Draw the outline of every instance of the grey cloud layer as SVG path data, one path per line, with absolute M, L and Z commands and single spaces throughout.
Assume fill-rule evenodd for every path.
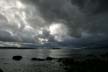
M 78 34 L 78 36 L 81 31 L 82 30 L 86 30 L 87 32 L 96 33 L 106 33 L 107 35 L 107 30 L 108 24 L 107 26 L 108 21 L 107 18 L 108 20 L 108 15 L 107 11 L 108 9 L 108 5 L 105 3 L 108 3 L 108 1 L 106 0 L 28 0 L 28 2 L 32 2 L 31 3 L 36 5 L 38 8 L 40 12 L 44 18 L 45 19 L 50 22 L 62 20 L 66 22 L 66 24 L 69 28 L 71 33 L 73 36 Z
M 108 34 L 108 24 L 107 26 L 108 21 L 107 4 L 106 6 L 107 1 L 105 0 L 87 0 L 21 0 L 22 2 L 26 4 L 35 6 L 40 13 L 40 16 L 49 24 L 51 24 L 51 22 L 63 22 L 67 27 L 68 25 L 69 31 L 72 37 L 78 37 L 82 39 L 77 39 L 72 41 L 75 42 L 83 41 L 83 37 L 87 37 L 91 38 L 89 39 L 84 38 L 86 40 L 84 40 L 85 42 L 88 41 L 93 40 L 98 37 L 97 36 L 98 34 L 100 39 L 102 35 L 102 38 L 106 35 Z M 16 38 L 13 38 L 10 33 L 3 31 L 2 27 L 3 28 L 7 29 L 6 27 L 7 27 L 11 28 L 8 30 L 12 30 L 12 31 L 16 30 L 15 32 L 17 31 L 16 26 L 4 26 L 8 24 L 1 22 L 3 24 L 0 24 L 1 25 L 0 30 L 1 35 L 0 36 L 1 39 L 0 40 L 4 41 L 8 40 L 9 41 L 16 41 Z M 28 22 L 32 27 L 37 28 L 39 26 L 48 25 L 41 22 L 37 19 L 29 19 Z M 28 36 L 28 34 L 23 31 L 24 32 L 22 32 L 16 35 L 21 35 L 21 33 L 25 34 L 25 36 L 22 35 L 22 39 L 23 38 L 25 42 L 33 42 L 33 38 L 32 41 Z M 32 16 L 32 18 L 36 16 L 36 12 L 34 12 Z M 65 44 L 68 40 L 62 44 L 66 45 Z M 32 10 L 29 8 L 27 9 L 30 9 L 26 11 L 28 11 Z M 2 19 L 4 18 L 0 16 L 0 19 Z M 92 36 L 93 37 L 89 37 L 91 34 Z M 6 37 L 4 36 L 8 36 L 8 38 Z M 33 33 L 28 32 L 31 34 Z M 72 42 L 71 40 L 70 43 Z M 39 18 L 38 16 L 37 18 Z M 104 1 L 106 2 L 103 2 Z M 16 29 L 13 29 L 14 28 Z

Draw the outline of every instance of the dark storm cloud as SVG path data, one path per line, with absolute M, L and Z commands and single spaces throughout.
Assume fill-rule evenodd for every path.
M 72 3 L 78 5 L 79 7 L 80 8 L 87 12 L 89 12 L 95 14 L 104 12 L 108 11 L 108 0 L 71 0 Z
M 11 42 L 9 41 L 15 41 L 15 39 L 11 36 L 12 35 L 7 32 L 2 30 L 0 30 L 0 41 L 4 41 L 9 42 L 7 41 Z
M 107 29 L 108 31 L 107 27 L 108 29 L 108 0 L 71 0 L 72 4 L 74 4 L 78 6 L 81 11 L 83 11 L 83 12 L 86 16 L 86 24 L 84 24 L 84 29 L 85 29 L 89 32 L 97 34 L 95 33 L 105 33 L 107 36 L 108 32 Z
M 108 16 L 108 12 L 107 14 L 108 8 L 108 4 L 107 6 L 108 1 L 106 0 L 28 0 L 28 4 L 29 3 L 33 4 L 37 6 L 41 14 L 44 18 L 45 19 L 50 22 L 62 20 L 66 22 L 66 24 L 69 28 L 72 35 L 72 36 L 76 35 L 74 36 L 80 35 L 81 30 L 85 29 L 89 32 L 98 33 L 98 32 L 101 33 L 106 33 L 108 32 L 107 30 L 108 24 L 107 26 L 108 20 L 107 22 Z M 23 0 L 25 1 L 27 0 Z
M 105 35 L 107 36 L 108 32 L 107 30 L 108 26 L 108 12 L 107 14 L 108 8 L 108 4 L 107 6 L 108 1 L 106 0 L 20 0 L 27 5 L 33 5 L 26 11 L 29 11 L 33 9 L 29 9 L 32 7 L 33 7 L 40 12 L 41 17 L 47 22 L 50 24 L 53 22 L 63 22 L 67 27 L 68 25 L 69 31 L 70 33 L 73 38 L 75 37 L 76 38 L 69 41 L 70 40 L 65 40 L 65 42 L 64 42 L 58 43 L 62 45 L 68 46 L 72 44 L 77 45 L 79 44 L 80 47 L 81 42 L 88 42 L 97 41 L 102 38 L 106 39 L 107 37 L 104 36 Z M 13 37 L 10 33 L 5 31 L 5 29 L 9 27 L 7 26 L 6 28 L 5 26 L 6 23 L 1 22 L 0 27 L 0 29 L 4 30 L 4 31 L 0 31 L 0 40 L 3 41 L 17 41 L 17 39 L 20 39 L 20 36 L 24 42 L 33 42 L 33 38 L 32 40 L 28 33 L 21 31 L 18 32 L 21 32 L 17 34 L 16 37 Z M 29 22 L 31 26 L 36 26 L 36 27 L 41 24 L 39 23 L 34 19 L 35 20 L 33 24 L 33 21 Z M 14 26 L 13 26 L 8 29 L 13 31 L 14 32 L 13 33 L 17 32 L 17 31 L 17 29 L 13 29 Z M 35 13 L 34 11 L 33 15 L 33 16 L 37 16 L 34 13 Z M 31 34 L 33 34 L 29 32 L 31 31 L 28 32 Z M 3 18 L 2 16 L 1 20 Z M 37 22 L 38 24 L 38 25 L 36 24 Z M 86 34 L 83 33 L 86 32 Z M 30 6 L 26 6 L 28 7 Z M 46 25 L 45 23 L 44 25 Z
M 79 12 L 79 8 L 75 5 L 72 4 L 70 0 L 28 0 L 28 2 L 30 2 L 38 7 L 38 9 L 45 20 L 49 22 L 58 22 L 62 21 L 66 23 L 64 24 L 68 24 L 67 25 L 71 31 L 71 33 L 74 37 L 74 35 L 77 36 L 78 35 L 79 37 L 79 34 L 78 29 L 79 31 L 81 26 L 82 28 L 84 23 L 85 25 L 85 18 L 84 14 L 80 11 Z

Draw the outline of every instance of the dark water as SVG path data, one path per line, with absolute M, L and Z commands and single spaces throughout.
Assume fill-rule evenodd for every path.
M 74 55 L 80 57 L 82 57 L 86 55 L 99 55 L 104 54 L 108 52 L 108 49 L 106 48 L 101 49 L 103 48 L 94 48 L 90 49 L 84 48 L 83 49 L 77 48 L 70 48 L 66 49 L 68 48 L 55 49 L 45 48 L 47 49 L 38 48 L 36 49 L 0 49 L 0 53 L 1 57 L 9 57 L 15 55 L 19 55 L 23 56 L 40 58 L 44 59 L 48 57 L 55 58 L 66 58 L 64 57 L 68 58 L 73 56 L 74 58 Z
M 0 70 L 4 72 L 70 72 L 68 71 L 76 72 L 76 71 L 78 72 L 82 71 L 86 72 L 87 71 L 91 71 L 89 72 L 94 71 L 94 72 L 96 71 L 103 70 L 103 71 L 107 70 L 106 66 L 104 65 L 108 65 L 107 60 L 108 62 L 108 54 L 107 56 L 108 50 L 106 49 L 0 49 Z M 86 66 L 86 70 L 85 68 Z

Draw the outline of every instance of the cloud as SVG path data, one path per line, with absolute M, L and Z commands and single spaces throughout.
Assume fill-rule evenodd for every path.
M 86 42 L 90 41 L 90 42 L 98 40 L 98 38 L 103 39 L 103 37 L 107 38 L 108 30 L 107 32 L 108 24 L 107 26 L 108 20 L 108 15 L 106 5 L 102 4 L 105 2 L 98 0 L 93 0 L 95 1 L 89 0 L 47 0 L 1 0 L 0 3 L 0 9 L 1 7 L 0 14 L 0 40 L 3 41 L 4 41 L 23 42 L 41 44 L 41 45 L 46 44 L 46 45 L 51 44 L 53 44 L 59 46 L 59 45 L 68 46 L 72 44 L 77 45 L 79 44 L 79 46 L 81 42 Z

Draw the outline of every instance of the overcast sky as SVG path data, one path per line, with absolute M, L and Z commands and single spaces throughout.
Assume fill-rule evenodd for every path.
M 41 43 L 41 44 L 49 42 L 62 42 L 60 41 L 66 42 L 70 40 L 70 42 L 76 42 L 80 43 L 80 41 L 89 41 L 102 40 L 103 38 L 107 38 L 108 32 L 108 9 L 108 1 L 106 0 L 0 0 L 0 40 L 3 41 L 12 41 L 12 42 L 16 41 L 20 42 L 24 42 Z

